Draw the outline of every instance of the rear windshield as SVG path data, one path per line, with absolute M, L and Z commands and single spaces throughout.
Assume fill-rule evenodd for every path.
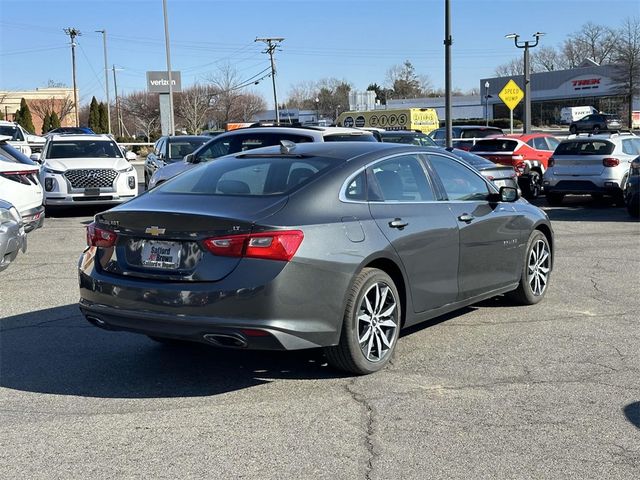
M 198 168 L 194 168 L 155 188 L 150 193 L 158 192 L 176 194 L 263 196 L 285 194 L 309 182 L 340 163 L 333 159 L 314 157 L 309 158 L 272 156 L 238 158 L 234 157 L 222 158 Z
M 481 129 L 465 129 L 461 130 L 460 138 L 482 138 L 486 137 L 490 135 L 503 134 L 502 130 L 498 129 L 493 129 L 483 128 Z
M 615 147 L 614 143 L 602 140 L 591 140 L 589 141 L 567 141 L 561 142 L 554 152 L 554 156 L 557 155 L 608 155 L 612 153 Z
M 495 163 L 492 162 L 482 157 L 466 151 L 459 149 L 452 149 L 451 152 L 463 161 L 468 164 L 476 168 L 480 168 L 495 167 Z
M 2 143 L 0 146 L 0 154 L 4 160 L 9 161 L 15 163 L 20 163 L 28 165 L 35 165 L 37 164 L 21 152 L 16 149 L 12 146 L 6 143 Z
M 372 135 L 366 134 L 368 135 L 361 135 L 339 134 L 330 135 L 324 136 L 324 141 L 327 142 L 358 141 L 373 142 L 377 142 L 376 138 Z
M 109 158 L 122 157 L 121 151 L 115 142 L 106 140 L 97 140 L 93 141 L 62 141 L 52 142 L 49 147 L 47 158 L 54 159 L 77 158 Z
M 482 140 L 477 142 L 471 149 L 471 151 L 492 152 L 512 152 L 517 148 L 518 142 L 514 140 L 496 139 L 492 139 L 490 140 Z

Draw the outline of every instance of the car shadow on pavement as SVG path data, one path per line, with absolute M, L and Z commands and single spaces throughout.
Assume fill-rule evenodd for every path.
M 625 407 L 623 411 L 628 421 L 640 430 L 640 401 L 629 404 Z
M 341 378 L 346 376 L 326 365 L 321 349 L 287 352 L 236 351 L 196 344 L 174 347 L 159 344 L 142 335 L 120 332 L 103 331 L 86 322 L 75 304 L 0 319 L 0 387 L 29 392 L 107 398 L 161 398 L 210 396 L 268 383 L 272 379 L 318 379 Z

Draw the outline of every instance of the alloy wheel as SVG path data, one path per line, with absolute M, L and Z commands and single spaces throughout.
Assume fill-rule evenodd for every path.
M 363 296 L 357 314 L 357 322 L 358 342 L 362 352 L 366 359 L 371 362 L 378 362 L 384 359 L 392 348 L 396 338 L 396 331 L 398 327 L 397 313 L 398 309 L 397 300 L 388 284 L 381 282 L 377 282 L 370 287 Z
M 549 248 L 546 242 L 542 239 L 538 239 L 531 249 L 529 255 L 527 267 L 528 279 L 529 286 L 534 296 L 541 296 L 544 292 L 548 282 L 548 278 L 550 270 L 550 263 L 551 257 Z

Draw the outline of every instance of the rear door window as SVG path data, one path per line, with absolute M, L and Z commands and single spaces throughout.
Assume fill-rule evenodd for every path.
M 379 162 L 370 168 L 375 184 L 374 188 L 380 200 L 387 202 L 412 202 L 431 201 L 435 199 L 434 193 L 427 179 L 422 162 L 415 155 L 403 155 Z
M 544 137 L 536 137 L 533 139 L 534 143 L 534 148 L 538 150 L 549 150 L 549 147 Z

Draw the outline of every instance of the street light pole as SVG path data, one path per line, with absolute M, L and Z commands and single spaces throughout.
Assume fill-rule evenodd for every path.
M 489 117 L 488 110 L 488 100 L 489 96 L 488 92 L 490 84 L 487 80 L 484 85 L 485 87 L 485 126 L 488 126 Z
M 75 40 L 76 37 L 81 35 L 81 33 L 78 29 L 69 27 L 64 29 L 65 34 L 69 35 L 71 42 L 72 64 L 73 89 L 74 93 L 75 127 L 79 127 L 79 115 L 78 96 L 77 92 L 76 71 L 75 48 L 76 45 Z
M 529 133 L 531 129 L 531 106 L 530 83 L 530 72 L 529 49 L 538 45 L 540 37 L 545 34 L 541 32 L 537 32 L 531 36 L 535 37 L 535 42 L 526 41 L 518 43 L 519 35 L 514 33 L 506 35 L 505 38 L 513 38 L 516 47 L 524 49 L 524 90 L 523 127 L 523 133 Z
M 106 97 L 107 115 L 108 130 L 108 134 L 112 133 L 111 125 L 110 108 L 109 78 L 107 54 L 106 31 L 105 29 L 101 30 L 97 30 L 96 33 L 102 33 L 103 38 L 104 60 L 105 84 Z
M 315 98 L 316 112 L 316 124 L 319 125 L 319 98 L 317 97 Z
M 170 124 L 169 135 L 175 135 L 174 110 L 173 94 L 172 75 L 171 69 L 170 46 L 168 19 L 166 0 L 163 0 L 163 10 L 164 20 L 165 40 L 166 58 L 167 66 L 167 71 L 169 87 L 169 118 Z

